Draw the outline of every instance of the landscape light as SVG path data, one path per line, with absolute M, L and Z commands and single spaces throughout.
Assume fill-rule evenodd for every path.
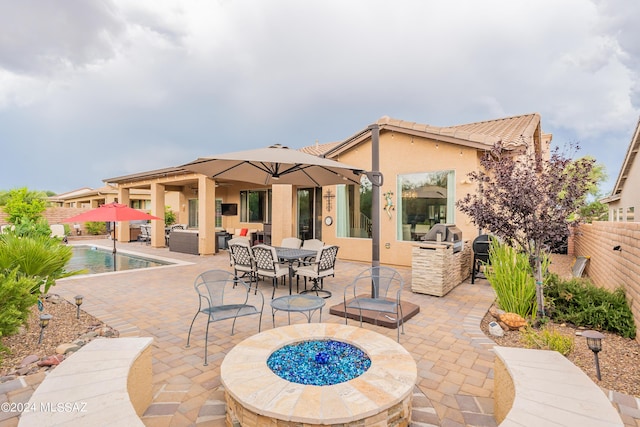
M 83 302 L 83 295 L 76 295 L 75 298 L 75 303 L 77 307 L 77 319 L 79 319 L 80 310 L 80 306 Z
M 40 334 L 38 344 L 41 344 L 43 338 L 44 330 L 48 325 L 53 316 L 49 314 L 44 314 L 40 315 Z
M 601 333 L 596 331 L 590 330 L 586 330 L 582 334 L 586 339 L 589 349 L 593 351 L 594 355 L 596 370 L 597 379 L 601 381 L 601 376 L 599 362 L 598 354 L 602 349 L 602 340 L 605 336 Z

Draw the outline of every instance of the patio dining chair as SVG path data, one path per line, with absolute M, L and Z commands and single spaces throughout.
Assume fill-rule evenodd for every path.
M 257 290 L 255 294 L 250 294 L 250 287 L 241 279 L 236 278 L 233 273 L 222 270 L 209 270 L 198 275 L 195 280 L 194 286 L 199 298 L 198 310 L 194 316 L 189 329 L 186 348 L 190 348 L 190 338 L 194 322 L 200 313 L 207 315 L 207 323 L 205 333 L 205 343 L 204 366 L 208 366 L 208 335 L 210 323 L 216 322 L 228 319 L 233 319 L 231 335 L 233 335 L 237 318 L 246 316 L 259 315 L 258 329 L 260 333 L 262 315 L 264 304 L 264 298 L 261 292 Z
M 280 246 L 282 247 L 289 248 L 300 249 L 302 245 L 302 240 L 295 237 L 286 237 L 288 238 L 283 238 Z
M 256 275 L 259 276 L 268 277 L 272 278 L 273 286 L 272 299 L 274 298 L 278 280 L 281 276 L 286 283 L 286 277 L 289 273 L 289 269 L 288 265 L 280 264 L 278 256 L 275 247 L 260 244 L 252 247 L 254 257 L 256 265 Z
M 234 270 L 236 279 L 249 277 L 249 287 L 251 288 L 253 282 L 255 282 L 255 288 L 257 292 L 258 286 L 256 272 L 256 265 L 252 250 L 248 240 L 244 239 L 238 239 L 229 246 L 229 251 L 231 259 L 231 264 Z
M 138 240 L 142 243 L 150 244 L 151 240 L 151 226 L 147 224 L 144 224 L 140 225 L 140 233 L 138 236 Z
M 335 266 L 338 250 L 338 246 L 324 246 L 318 253 L 314 261 L 302 261 L 300 266 L 294 268 L 294 273 L 296 276 L 296 286 L 298 286 L 300 276 L 304 277 L 304 282 L 305 290 L 299 293 L 315 293 L 318 297 L 322 293 L 324 298 L 330 298 L 333 293 L 323 288 L 323 278 L 330 276 L 334 276 L 335 272 Z M 313 286 L 307 290 L 307 278 L 313 282 Z
M 401 301 L 401 295 L 404 283 L 404 280 L 398 271 L 389 267 L 369 267 L 358 275 L 345 289 L 344 294 L 344 300 L 345 324 L 347 324 L 348 315 L 348 308 L 359 310 L 360 326 L 362 326 L 363 315 L 363 311 L 369 311 L 383 313 L 385 317 L 391 321 L 395 321 L 398 332 L 397 337 L 398 343 L 400 339 L 400 327 L 402 327 L 402 334 L 404 334 L 404 325 Z

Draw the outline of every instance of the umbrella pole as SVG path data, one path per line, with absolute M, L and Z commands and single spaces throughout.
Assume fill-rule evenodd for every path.
M 380 188 L 383 184 L 383 176 L 379 169 L 379 126 L 375 124 L 368 127 L 371 131 L 372 151 L 372 171 L 366 174 L 372 184 L 372 267 L 376 268 L 380 266 Z M 372 283 L 371 293 L 373 298 L 377 298 L 378 283 Z M 379 276 L 373 275 L 373 281 L 376 282 L 379 280 Z
M 116 232 L 115 227 L 116 223 L 114 220 L 112 229 L 113 235 L 112 237 L 113 241 L 113 249 L 112 253 L 113 257 L 113 271 L 116 271 Z

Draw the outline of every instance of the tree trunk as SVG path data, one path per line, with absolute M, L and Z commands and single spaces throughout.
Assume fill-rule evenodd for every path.
M 535 258 L 534 275 L 536 283 L 536 293 L 537 311 L 537 315 L 539 319 L 545 317 L 544 301 L 543 280 L 543 276 L 541 258 L 540 250 L 537 245 L 535 250 L 536 254 Z

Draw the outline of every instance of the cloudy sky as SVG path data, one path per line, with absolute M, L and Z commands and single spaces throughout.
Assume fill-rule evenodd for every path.
M 369 0 L 58 0 L 0 1 L 0 191 L 17 187 L 65 192 L 82 187 L 101 187 L 105 178 L 183 164 L 198 157 L 282 143 L 296 149 L 310 144 L 343 140 L 384 116 L 438 126 L 448 126 L 536 112 L 541 113 L 543 130 L 554 134 L 554 144 L 580 143 L 580 155 L 592 155 L 607 168 L 610 178 L 603 191 L 611 191 L 640 114 L 640 3 L 636 0 L 505 0 L 501 1 Z

